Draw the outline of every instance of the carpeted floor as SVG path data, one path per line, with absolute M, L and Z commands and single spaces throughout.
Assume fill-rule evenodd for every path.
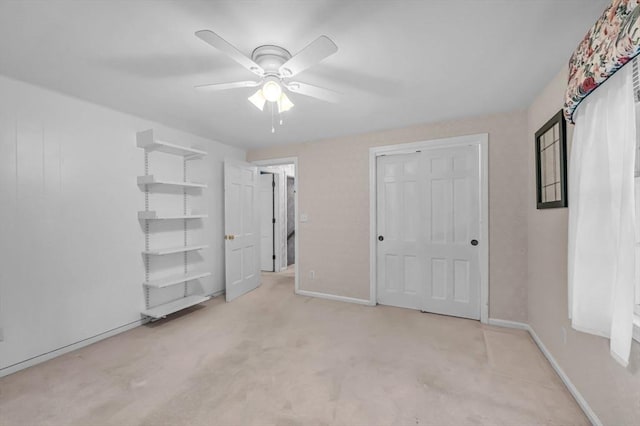
M 0 384 L 0 425 L 18 425 L 326 425 L 587 425 L 588 421 L 528 335 L 521 331 L 495 328 L 472 321 L 383 306 L 369 307 L 293 295 L 292 273 L 263 275 L 263 286 L 227 305 L 222 296 L 178 316 L 130 331 L 1 379 Z

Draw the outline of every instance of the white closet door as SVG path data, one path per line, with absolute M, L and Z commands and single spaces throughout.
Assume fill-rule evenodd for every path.
M 427 149 L 416 153 L 377 157 L 377 301 L 382 304 L 415 309 L 442 314 L 475 319 L 480 319 L 480 278 L 479 255 L 480 217 L 480 186 L 479 145 Z
M 224 165 L 225 191 L 225 246 L 226 300 L 230 301 L 256 288 L 259 284 L 259 257 L 260 231 L 258 195 L 259 195 L 257 167 L 245 162 L 226 160 Z
M 424 181 L 421 177 L 420 153 L 383 156 L 377 158 L 377 227 L 378 231 L 377 270 L 377 297 L 380 304 L 417 309 L 421 309 L 424 297 L 424 248 L 419 238 L 422 233 L 421 215 L 422 195 L 421 187 Z
M 425 243 L 426 289 L 424 295 L 423 311 L 475 319 L 480 319 L 480 272 L 479 265 L 480 205 L 479 146 L 469 146 L 425 150 L 422 154 L 424 160 L 423 167 L 426 179 L 424 190 L 426 238 Z

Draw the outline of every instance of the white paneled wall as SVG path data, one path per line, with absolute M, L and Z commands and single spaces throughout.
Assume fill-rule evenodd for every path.
M 204 147 L 210 154 L 203 160 L 190 165 L 190 179 L 209 183 L 194 207 L 207 210 L 210 216 L 195 227 L 192 241 L 211 244 L 197 261 L 214 274 L 201 280 L 204 293 L 209 294 L 220 292 L 224 287 L 223 242 L 223 203 L 222 166 L 224 158 L 245 159 L 244 151 L 135 117 L 9 79 L 0 76 L 0 324 L 5 338 L 0 343 L 0 371 L 29 359 L 139 320 L 144 303 L 142 285 L 144 270 L 141 252 L 144 246 L 144 235 L 136 212 L 144 209 L 144 196 L 136 184 L 136 176 L 144 173 L 143 151 L 136 147 L 136 131 L 155 128 L 161 137 L 169 142 Z M 158 208 L 169 201 L 158 195 L 154 200 Z

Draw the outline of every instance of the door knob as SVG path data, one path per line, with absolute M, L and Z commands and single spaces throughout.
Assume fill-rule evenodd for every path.
M 471 240 L 471 244 L 472 246 L 476 246 L 478 245 L 478 241 L 476 239 L 472 239 L 474 240 Z
M 379 237 L 378 235 L 378 240 L 381 241 L 385 240 L 384 239 L 384 238 L 381 234 Z

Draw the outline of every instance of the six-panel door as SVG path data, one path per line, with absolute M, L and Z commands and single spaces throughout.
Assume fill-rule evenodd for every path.
M 259 260 L 260 228 L 258 206 L 258 176 L 257 167 L 245 162 L 225 160 L 225 183 L 225 270 L 226 280 L 225 284 L 226 300 L 230 301 L 243 294 L 256 288 L 259 284 Z
M 379 237 L 377 244 L 377 297 L 379 303 L 480 320 L 480 280 L 478 240 L 480 232 L 480 211 L 479 146 L 471 145 L 431 149 L 409 154 L 380 156 L 377 161 L 377 226 Z

